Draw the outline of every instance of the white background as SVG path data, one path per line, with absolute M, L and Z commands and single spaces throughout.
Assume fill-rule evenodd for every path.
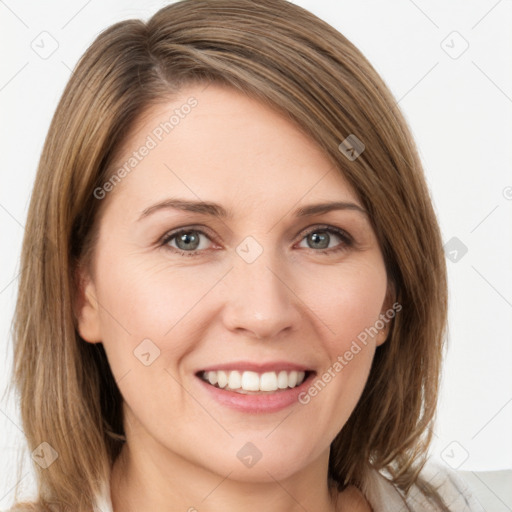
M 450 286 L 449 344 L 432 455 L 461 470 L 512 469 L 512 137 L 512 4 L 510 0 L 455 1 L 397 0 L 389 3 L 376 0 L 351 1 L 303 0 L 294 2 L 310 10 L 337 28 L 363 52 L 390 87 L 416 138 L 445 241 L 455 237 L 468 248 L 466 253 L 455 262 L 447 260 Z M 1 144 L 0 232 L 1 236 L 0 293 L 0 392 L 6 388 L 12 358 L 9 332 L 16 292 L 19 255 L 28 202 L 42 145 L 57 102 L 77 60 L 100 31 L 115 22 L 134 17 L 146 19 L 167 2 L 123 0 L 26 1 L 0 0 L 0 33 L 3 61 L 0 68 Z M 17 477 L 15 473 L 16 453 L 23 440 L 20 422 L 11 399 L 0 402 L 0 446 L 3 462 L 0 471 L 0 508 L 8 507 Z M 59 45 L 55 52 L 44 60 L 31 47 Z M 24 484 L 30 485 L 32 475 L 23 472 Z M 458 57 L 465 44 L 470 46 Z

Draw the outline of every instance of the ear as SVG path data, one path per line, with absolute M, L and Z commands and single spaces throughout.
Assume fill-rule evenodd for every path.
M 376 346 L 379 346 L 385 343 L 388 337 L 393 323 L 393 319 L 396 315 L 396 313 L 402 309 L 402 306 L 396 302 L 396 295 L 394 283 L 388 282 L 388 286 L 386 294 L 379 317 L 378 326 L 381 327 L 376 337 Z
M 77 280 L 76 313 L 78 331 L 80 335 L 86 342 L 95 343 L 101 342 L 99 307 L 96 297 L 96 288 L 88 270 L 83 267 L 79 267 L 76 274 Z

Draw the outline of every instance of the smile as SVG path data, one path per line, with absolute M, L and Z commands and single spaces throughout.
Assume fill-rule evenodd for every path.
M 283 409 L 299 404 L 298 396 L 310 386 L 317 372 L 303 365 L 285 361 L 278 361 L 262 363 L 247 360 L 210 366 L 195 373 L 200 390 L 221 406 L 238 412 L 257 414 L 278 412 Z
M 309 372 L 292 370 L 292 371 L 283 370 L 260 373 L 254 371 L 222 370 L 216 371 L 206 371 L 200 372 L 199 376 L 206 382 L 218 388 L 243 394 L 263 393 L 281 391 L 300 386 Z

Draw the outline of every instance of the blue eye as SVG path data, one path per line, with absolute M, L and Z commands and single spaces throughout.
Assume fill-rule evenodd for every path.
M 308 247 L 315 250 L 315 252 L 326 253 L 338 252 L 338 251 L 346 249 L 351 246 L 353 242 L 350 236 L 342 230 L 331 226 L 316 226 L 313 230 L 309 230 L 301 240 L 306 240 Z M 333 237 L 342 240 L 333 246 L 331 244 Z
M 183 230 L 172 233 L 169 233 L 162 241 L 162 245 L 168 246 L 172 249 L 174 249 L 179 253 L 185 255 L 193 255 L 205 248 L 201 243 L 201 237 L 210 238 L 203 232 L 196 229 L 189 229 Z M 169 243 L 175 239 L 176 246 L 174 247 Z
M 301 243 L 305 239 L 308 248 L 318 253 L 325 254 L 332 253 L 347 249 L 353 245 L 353 240 L 346 232 L 338 228 L 326 225 L 324 226 L 317 226 L 302 233 Z M 169 233 L 162 239 L 161 245 L 183 256 L 193 256 L 198 255 L 206 249 L 208 249 L 208 242 L 203 242 L 202 238 L 211 242 L 211 237 L 201 230 L 192 228 L 185 228 Z M 332 245 L 333 238 L 339 240 L 338 244 Z

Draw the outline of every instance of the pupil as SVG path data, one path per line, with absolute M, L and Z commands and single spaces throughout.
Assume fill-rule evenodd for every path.
M 189 232 L 183 234 L 177 238 L 177 244 L 180 249 L 191 249 L 189 248 L 195 249 L 197 246 L 199 237 L 195 234 L 190 235 L 190 233 L 194 233 L 193 232 Z M 184 243 L 185 245 L 181 247 L 180 248 L 180 243 Z
M 329 236 L 326 234 L 319 235 L 318 233 L 312 233 L 310 236 L 310 240 L 315 244 L 316 244 L 320 243 L 314 248 L 319 248 L 323 249 L 328 247 L 329 243 Z

